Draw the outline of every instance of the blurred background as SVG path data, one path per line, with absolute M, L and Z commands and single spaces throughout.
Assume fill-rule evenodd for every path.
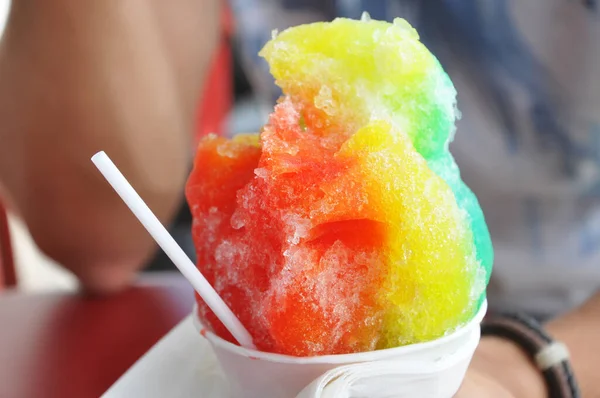
M 8 213 L 9 223 L 16 265 L 16 270 L 20 289 L 31 292 L 53 290 L 64 290 L 75 289 L 76 283 L 74 277 L 40 252 L 34 243 L 25 225 L 17 218 L 13 215 Z M 0 39 L 3 33 L 11 3 L 9 0 L 0 0 Z

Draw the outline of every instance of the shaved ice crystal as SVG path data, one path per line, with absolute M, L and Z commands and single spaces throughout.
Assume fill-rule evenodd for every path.
M 260 135 L 240 135 L 230 140 L 210 135 L 200 143 L 186 193 L 194 217 L 193 234 L 198 256 L 198 267 L 249 331 L 259 350 L 299 356 L 351 353 L 392 347 L 437 339 L 470 321 L 484 299 L 494 257 L 490 237 L 478 201 L 462 181 L 448 147 L 454 132 L 457 113 L 455 88 L 435 57 L 421 43 L 415 30 L 405 21 L 397 18 L 393 24 L 366 19 L 359 21 L 339 18 L 331 22 L 296 26 L 275 36 L 259 53 L 268 61 L 272 73 L 284 93 Z M 235 341 L 207 306 L 198 298 L 199 316 L 204 324 L 222 338 Z

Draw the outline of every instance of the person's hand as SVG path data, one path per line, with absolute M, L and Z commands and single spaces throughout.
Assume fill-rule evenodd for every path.
M 162 223 L 170 224 L 183 200 L 183 189 L 191 166 L 192 138 L 207 71 L 219 39 L 220 10 L 223 2 L 218 0 L 145 1 L 141 0 L 82 2 L 77 0 L 12 2 L 10 17 L 0 45 L 0 180 L 3 198 L 25 222 L 38 248 L 49 257 L 73 273 L 87 292 L 105 294 L 126 288 L 156 250 L 155 242 L 95 168 L 89 158 L 98 151 L 105 150 Z
M 475 398 L 479 397 L 496 398 L 517 398 L 513 393 L 504 386 L 494 376 L 478 370 L 471 366 L 467 373 L 459 391 L 455 396 L 455 398 Z
M 455 398 L 478 398 L 482 397 L 491 398 L 542 398 L 546 396 L 545 384 L 541 373 L 530 360 L 524 352 L 512 342 L 498 338 L 484 337 L 475 353 L 462 385 Z

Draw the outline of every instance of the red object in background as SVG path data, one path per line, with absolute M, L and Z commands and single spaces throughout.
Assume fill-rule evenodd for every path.
M 86 297 L 75 293 L 52 293 L 38 294 L 11 292 L 0 293 L 0 397 L 99 397 L 114 383 L 145 353 L 162 337 L 191 312 L 194 300 L 192 288 L 183 277 L 160 272 L 158 277 L 150 277 L 125 292 L 107 297 L 99 298 Z
M 4 287 L 14 287 L 16 284 L 16 274 L 14 264 L 14 260 L 12 248 L 12 243 L 10 235 L 6 210 L 1 200 L 0 201 L 0 290 Z
M 224 122 L 232 106 L 233 100 L 233 58 L 231 52 L 230 40 L 233 30 L 233 19 L 230 9 L 225 5 L 223 9 L 221 25 L 222 29 L 220 41 L 213 57 L 207 78 L 202 99 L 197 115 L 195 145 L 200 138 L 208 134 L 213 133 L 220 135 L 224 135 Z

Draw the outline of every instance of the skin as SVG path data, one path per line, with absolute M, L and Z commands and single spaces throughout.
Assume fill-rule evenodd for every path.
M 0 194 L 25 221 L 41 250 L 75 274 L 87 291 L 102 294 L 114 292 L 127 286 L 155 249 L 151 238 L 95 169 L 89 159 L 96 151 L 105 150 L 111 157 L 161 220 L 168 224 L 181 202 L 183 187 L 190 162 L 194 114 L 199 100 L 211 55 L 218 38 L 219 0 L 108 0 L 89 2 L 77 0 L 14 0 L 8 25 L 0 47 Z M 514 343 L 495 338 L 483 338 L 457 398 L 546 397 L 542 375 Z M 600 328 L 600 296 L 596 296 L 582 307 L 547 324 L 548 330 L 570 347 L 575 371 L 585 397 L 600 396 L 600 386 L 595 377 L 600 340 L 595 337 Z
M 95 169 L 89 158 L 97 151 L 105 150 L 161 220 L 168 224 L 183 199 L 183 186 L 190 166 L 194 117 L 213 50 L 218 40 L 219 0 L 109 0 L 86 2 L 75 0 L 14 0 L 8 24 L 0 46 L 0 182 L 3 196 L 27 224 L 34 239 L 43 252 L 73 272 L 88 292 L 103 293 L 116 291 L 126 286 L 156 249 L 152 239 Z
M 547 393 L 542 376 L 535 366 L 521 350 L 511 342 L 497 338 L 483 338 L 478 348 L 461 389 L 455 397 L 460 398 L 488 397 L 493 398 L 546 398 Z M 600 294 L 596 294 L 587 303 L 563 316 L 557 318 L 545 325 L 550 334 L 567 345 L 570 352 L 572 365 L 583 397 L 600 397 L 600 384 L 597 377 L 598 359 L 597 353 L 600 352 L 600 342 L 597 337 L 600 326 Z

